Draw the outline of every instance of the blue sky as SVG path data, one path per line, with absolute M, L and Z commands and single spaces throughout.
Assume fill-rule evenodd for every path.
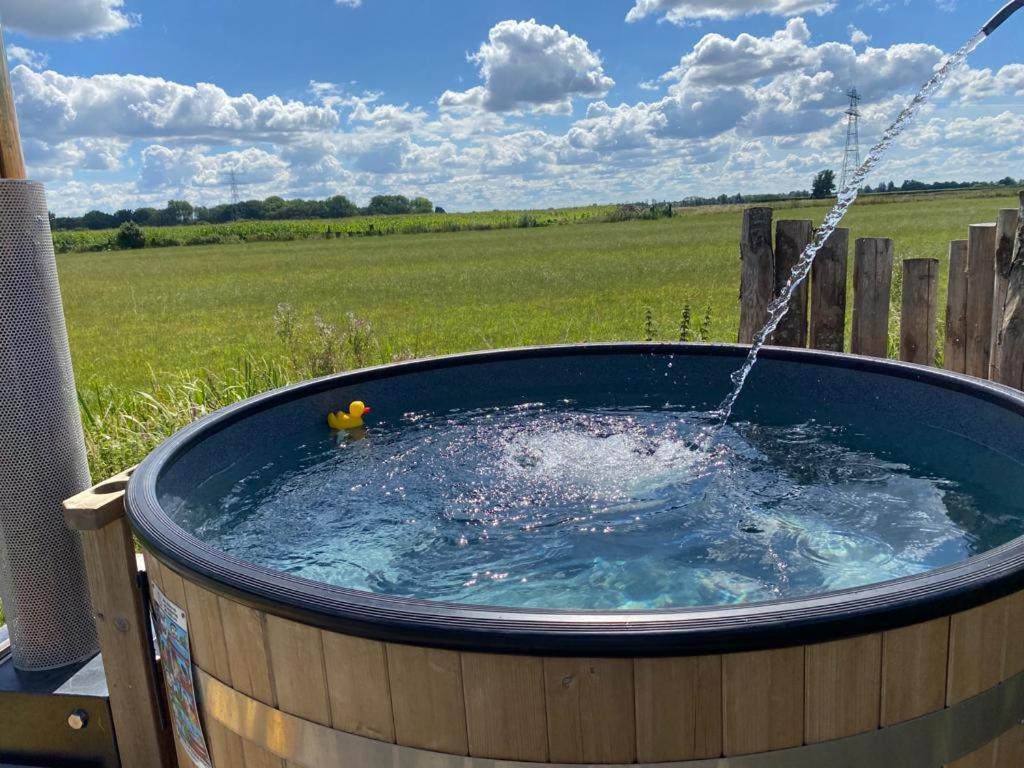
M 854 83 L 864 92 L 864 142 L 875 138 L 935 66 L 1002 4 L 994 0 L 593 0 L 443 0 L 293 0 L 285 5 L 257 0 L 155 2 L 148 0 L 0 0 L 29 171 L 47 184 L 52 208 L 60 213 L 161 203 L 174 196 L 206 204 L 225 200 L 227 174 L 239 172 L 245 197 L 347 195 L 361 203 L 377 193 L 423 194 L 453 210 L 573 204 L 807 187 L 815 169 L 841 164 L 843 91 Z M 1018 58 L 1024 18 L 1014 20 L 971 58 L 970 65 L 925 115 L 877 180 L 1024 177 L 1024 63 Z

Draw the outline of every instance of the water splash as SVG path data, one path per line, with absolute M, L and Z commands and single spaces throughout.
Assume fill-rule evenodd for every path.
M 965 45 L 952 55 L 923 87 L 887 130 L 863 163 L 849 179 L 845 187 L 839 192 L 837 202 L 827 216 L 795 266 L 780 293 L 768 306 L 768 321 L 756 335 L 744 365 L 732 375 L 733 389 L 715 412 L 717 422 L 707 429 L 696 444 L 702 449 L 708 449 L 731 416 L 733 409 L 758 358 L 760 352 L 788 312 L 791 300 L 797 289 L 809 275 L 815 257 L 834 232 L 858 196 L 860 186 L 922 107 L 987 37 L 985 30 L 980 30 Z

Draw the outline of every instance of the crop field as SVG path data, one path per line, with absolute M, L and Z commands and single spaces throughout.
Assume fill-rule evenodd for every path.
M 487 231 L 501 229 L 542 227 L 565 224 L 574 224 L 601 219 L 609 215 L 616 207 L 594 205 L 586 207 L 527 211 L 503 211 L 468 213 L 379 216 L 362 216 L 339 219 L 260 221 L 242 221 L 224 224 L 201 224 L 171 227 L 143 227 L 148 247 L 162 247 L 300 240 L 469 231 Z M 54 232 L 54 244 L 58 253 L 110 250 L 117 229 L 101 230 L 75 230 Z
M 709 339 L 734 342 L 738 323 L 738 243 L 741 208 L 684 209 L 672 219 L 498 230 L 63 254 L 58 259 L 67 320 L 94 470 L 98 476 L 138 460 L 162 436 L 211 408 L 266 388 L 319 373 L 400 358 L 521 345 L 608 340 L 677 339 L 683 306 L 689 302 L 696 326 L 709 312 Z M 994 220 L 998 210 L 1017 203 L 1009 196 L 945 194 L 855 206 L 847 221 L 852 237 L 886 236 L 895 238 L 898 258 L 937 256 L 946 265 L 949 240 L 966 237 L 968 224 Z M 826 205 L 776 205 L 776 218 L 822 219 Z M 299 327 L 290 336 L 282 331 L 282 304 L 290 326 Z

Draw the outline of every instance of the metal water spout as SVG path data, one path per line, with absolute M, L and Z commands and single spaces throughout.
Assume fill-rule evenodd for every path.
M 986 36 L 989 36 L 1017 11 L 1024 7 L 1024 0 L 1011 0 L 983 27 L 983 31 Z

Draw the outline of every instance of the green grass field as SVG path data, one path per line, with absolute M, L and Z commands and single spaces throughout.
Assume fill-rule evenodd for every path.
M 291 303 L 301 316 L 337 321 L 350 312 L 372 323 L 388 354 L 430 355 L 474 349 L 532 344 L 642 338 L 645 308 L 651 307 L 660 339 L 675 339 L 682 306 L 688 300 L 699 317 L 710 304 L 714 340 L 734 340 L 738 319 L 738 240 L 741 218 L 740 208 L 686 209 L 671 220 L 579 224 L 542 228 L 208 246 L 60 255 L 59 269 L 79 386 L 142 389 L 184 369 L 225 370 L 249 353 L 270 358 L 284 354 L 272 320 L 278 303 Z M 1013 197 L 973 193 L 933 195 L 890 201 L 880 197 L 854 207 L 846 221 L 854 236 L 890 236 L 896 240 L 898 258 L 932 256 L 946 260 L 949 240 L 966 237 L 968 224 L 994 220 L 998 209 L 1016 205 Z M 825 205 L 776 206 L 776 218 L 822 218 Z

